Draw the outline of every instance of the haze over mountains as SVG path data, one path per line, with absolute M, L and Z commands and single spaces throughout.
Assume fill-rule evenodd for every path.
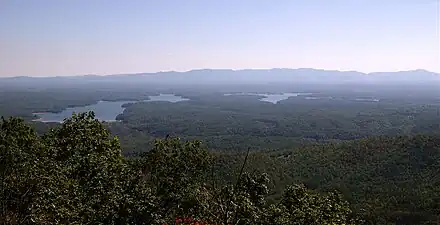
M 363 84 L 431 84 L 440 82 L 440 74 L 424 70 L 417 70 L 393 72 L 381 72 L 365 73 L 354 71 L 320 70 L 319 69 L 302 68 L 298 69 L 249 69 L 239 70 L 217 69 L 209 69 L 193 70 L 185 72 L 175 72 L 175 71 L 151 73 L 123 74 L 100 76 L 95 75 L 73 76 L 41 77 L 18 77 L 0 78 L 0 86 L 19 86 L 52 85 L 74 85 L 104 83 L 135 84 L 156 84 L 177 85 L 200 84 L 241 84 L 290 83 L 339 84 L 356 83 Z

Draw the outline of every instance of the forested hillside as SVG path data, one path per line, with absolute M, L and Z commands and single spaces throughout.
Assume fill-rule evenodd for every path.
M 418 224 L 439 224 L 440 166 L 440 100 L 437 89 L 426 87 L 413 87 L 403 92 L 397 86 L 377 87 L 360 87 L 355 92 L 346 86 L 301 88 L 301 93 L 311 93 L 287 98 L 274 103 L 264 101 L 264 97 L 239 92 L 243 89 L 250 92 L 262 89 L 269 93 L 295 92 L 287 86 L 206 88 L 197 90 L 148 88 L 134 86 L 130 90 L 126 87 L 75 88 L 21 89 L 0 91 L 0 115 L 6 118 L 13 116 L 25 119 L 6 119 L 2 124 L 0 149 L 2 162 L 2 220 L 11 223 L 50 224 L 86 223 L 99 224 L 152 224 L 175 223 L 176 218 L 200 220 L 213 223 L 252 224 Z M 112 121 L 96 121 L 90 115 L 82 114 L 60 123 L 47 123 L 36 121 L 39 112 L 61 112 L 69 107 L 92 105 L 103 100 L 115 102 L 129 100 L 133 102 L 121 105 L 125 110 Z M 144 101 L 163 92 L 172 93 L 190 100 L 180 102 Z
M 340 191 L 353 206 L 355 211 L 361 215 L 370 224 L 421 224 L 428 221 L 437 224 L 439 219 L 440 201 L 440 175 L 440 137 L 419 135 L 412 137 L 407 136 L 389 137 L 377 137 L 335 144 L 325 144 L 309 145 L 289 151 L 273 152 L 260 152 L 252 154 L 248 162 L 248 169 L 254 171 L 265 171 L 272 179 L 271 185 L 274 191 L 269 195 L 270 199 L 278 199 L 283 187 L 292 183 L 303 183 L 309 188 L 323 191 L 336 190 Z M 233 154 L 220 154 L 221 162 L 217 165 L 228 170 L 239 165 L 241 161 L 234 161 L 243 157 Z
M 93 119 L 93 115 L 82 114 L 65 121 L 62 126 L 53 129 L 41 137 L 19 119 L 4 120 L 1 124 L 0 141 L 2 185 L 2 220 L 10 224 L 35 223 L 39 224 L 68 223 L 123 223 L 152 224 L 171 223 L 176 217 L 189 218 L 217 223 L 250 224 L 347 224 L 349 219 L 358 224 L 434 224 L 439 220 L 440 148 L 440 138 L 427 136 L 402 137 L 379 137 L 335 144 L 318 144 L 281 152 L 260 152 L 248 153 L 208 152 L 199 141 L 183 142 L 175 138 L 168 138 L 156 141 L 151 150 L 137 157 L 123 158 L 117 138 L 110 138 L 110 134 L 99 121 Z M 332 194 L 336 189 L 341 195 Z
M 137 158 L 123 158 L 117 138 L 110 138 L 109 133 L 99 121 L 95 120 L 93 114 L 79 114 L 65 121 L 61 127 L 54 129 L 40 137 L 20 119 L 3 120 L 0 125 L 1 204 L 0 221 L 5 224 L 200 224 L 350 224 L 355 222 L 349 205 L 340 194 L 333 192 L 327 194 L 315 192 L 300 185 L 287 186 L 280 200 L 271 204 L 266 202 L 269 178 L 265 173 L 248 173 L 243 170 L 237 174 L 235 183 L 222 179 L 215 179 L 213 165 L 218 159 L 203 148 L 200 142 L 196 141 L 182 143 L 178 138 L 168 138 L 156 141 L 151 151 Z

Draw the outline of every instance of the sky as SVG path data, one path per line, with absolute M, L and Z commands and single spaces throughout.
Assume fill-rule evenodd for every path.
M 364 72 L 424 69 L 440 73 L 439 0 L 151 0 L 131 0 L 127 1 L 105 0 L 0 0 L 0 76 L 57 76 L 93 74 L 100 75 L 166 71 L 183 71 L 206 68 L 216 69 L 309 68 L 340 70 L 354 70 Z

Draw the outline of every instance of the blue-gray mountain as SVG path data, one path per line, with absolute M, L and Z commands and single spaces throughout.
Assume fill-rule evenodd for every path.
M 440 83 L 440 74 L 424 70 L 417 70 L 394 72 L 383 72 L 365 73 L 352 71 L 321 70 L 317 69 L 300 68 L 302 69 L 256 69 L 234 70 L 212 69 L 193 70 L 185 72 L 176 72 L 172 71 L 168 72 L 128 74 L 121 74 L 104 76 L 88 75 L 83 76 L 35 77 L 20 77 L 0 78 L 0 86 L 34 86 L 40 84 L 48 85 L 53 84 L 59 86 L 80 84 L 103 83 L 115 83 L 128 85 L 151 84 L 166 84 L 170 85 L 179 84 L 242 84 L 289 83 L 343 84 L 351 83 L 368 84 L 375 84 L 422 83 L 432 84 L 434 81 Z

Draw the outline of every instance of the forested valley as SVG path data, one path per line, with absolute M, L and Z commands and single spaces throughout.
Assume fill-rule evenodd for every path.
M 1 220 L 8 224 L 280 224 L 440 224 L 440 94 L 436 86 L 411 87 L 389 86 L 371 86 L 293 87 L 286 85 L 182 88 L 132 87 L 107 86 L 93 89 L 89 87 L 43 88 L 6 88 L 0 91 L 0 116 L 5 117 L 0 124 Z M 72 115 L 61 123 L 37 121 L 39 112 L 59 113 L 67 108 L 92 105 L 100 101 L 123 101 L 132 101 L 121 106 L 126 109 L 112 121 L 99 121 L 92 112 Z M 264 101 L 259 95 L 245 94 L 245 93 L 304 93 L 275 103 Z M 161 93 L 172 93 L 190 100 L 177 102 L 157 101 L 142 101 Z

